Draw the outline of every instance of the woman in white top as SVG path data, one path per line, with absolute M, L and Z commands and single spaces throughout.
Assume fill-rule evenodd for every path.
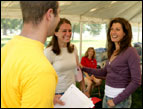
M 75 84 L 75 72 L 77 65 L 76 61 L 77 51 L 76 47 L 72 44 L 70 44 L 70 41 L 72 32 L 71 25 L 70 21 L 64 18 L 61 18 L 59 23 L 55 31 L 55 34 L 52 38 L 52 39 L 47 47 L 44 51 L 45 56 L 46 56 L 53 66 L 57 73 L 58 77 L 58 83 L 56 89 L 56 96 L 58 95 L 62 95 L 68 88 L 71 84 Z

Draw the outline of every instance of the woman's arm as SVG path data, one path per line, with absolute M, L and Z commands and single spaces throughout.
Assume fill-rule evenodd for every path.
M 140 59 L 138 55 L 136 50 L 133 48 L 131 48 L 127 56 L 128 63 L 130 75 L 131 75 L 131 79 L 129 80 L 131 80 L 128 85 L 123 92 L 113 99 L 114 103 L 117 104 L 124 100 L 132 94 L 141 84 L 141 74 L 140 63 Z
M 101 69 L 97 69 L 85 67 L 82 66 L 82 71 L 86 72 L 90 75 L 94 75 L 96 77 L 105 77 L 107 73 L 106 66 L 105 67 Z

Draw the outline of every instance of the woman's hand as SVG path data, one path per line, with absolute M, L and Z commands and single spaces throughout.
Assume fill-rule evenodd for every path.
M 111 108 L 113 108 L 115 105 L 113 101 L 113 99 L 109 99 L 107 102 L 108 106 Z
M 79 64 L 79 68 L 80 66 L 81 70 L 84 66 L 81 64 Z
M 55 95 L 54 100 L 54 105 L 57 104 L 64 105 L 64 102 L 60 100 L 61 95 Z
M 90 76 L 92 81 L 93 80 L 95 79 L 95 76 L 93 75 Z

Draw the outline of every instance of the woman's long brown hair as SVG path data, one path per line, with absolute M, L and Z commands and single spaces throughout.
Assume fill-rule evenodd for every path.
M 113 23 L 120 23 L 122 27 L 123 31 L 125 34 L 125 35 L 121 41 L 119 42 L 120 46 L 120 49 L 116 55 L 120 54 L 123 50 L 124 51 L 129 47 L 131 47 L 132 33 L 131 25 L 126 19 L 118 17 L 119 18 L 114 18 L 114 19 L 110 21 L 108 30 L 107 34 L 108 46 L 108 58 L 109 60 L 114 50 L 116 49 L 115 46 L 114 42 L 112 42 L 110 34 L 111 26 L 112 28 Z

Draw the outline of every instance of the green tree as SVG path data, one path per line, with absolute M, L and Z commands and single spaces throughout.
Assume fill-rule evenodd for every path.
M 3 29 L 3 35 L 7 35 L 8 25 L 8 19 L 1 19 L 1 29 Z
M 22 29 L 22 20 L 20 19 L 13 19 L 9 22 L 11 22 L 10 28 L 11 34 L 13 29 L 14 30 Z
M 74 37 L 74 33 L 80 33 L 80 23 L 73 23 L 72 28 L 72 41 Z M 85 32 L 86 28 L 85 29 L 85 24 L 83 24 L 82 27 L 82 31 Z
M 7 32 L 9 29 L 12 34 L 12 30 L 17 30 L 22 28 L 22 20 L 20 19 L 1 19 L 1 29 L 3 29 L 3 35 L 7 35 Z
M 82 27 L 83 34 L 85 31 L 89 31 L 91 33 L 89 34 L 95 35 L 99 35 L 100 32 L 102 28 L 101 24 L 83 24 Z M 80 23 L 73 23 L 72 28 L 72 41 L 74 37 L 74 33 L 80 33 Z
M 99 35 L 99 34 L 101 30 L 102 29 L 101 24 L 89 24 L 87 25 L 86 26 L 86 30 L 90 32 L 90 34 L 95 35 Z

